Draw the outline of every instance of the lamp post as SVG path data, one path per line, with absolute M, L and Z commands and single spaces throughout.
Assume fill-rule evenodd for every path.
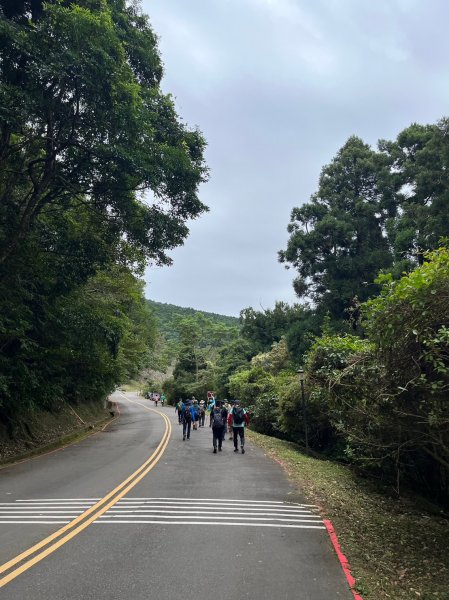
M 304 387 L 305 375 L 304 371 L 301 367 L 297 372 L 298 372 L 301 389 L 302 403 L 303 420 L 304 424 L 305 438 L 305 443 L 306 453 L 309 453 L 308 434 L 308 430 L 307 415 L 305 395 Z

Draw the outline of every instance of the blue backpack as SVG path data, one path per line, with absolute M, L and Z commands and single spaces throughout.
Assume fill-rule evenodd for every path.
M 215 407 L 212 413 L 212 427 L 215 428 L 220 428 L 224 426 L 224 420 L 221 408 L 216 409 Z

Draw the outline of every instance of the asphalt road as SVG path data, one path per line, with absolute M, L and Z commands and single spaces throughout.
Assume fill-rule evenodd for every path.
M 212 455 L 212 435 L 209 427 L 192 432 L 191 439 L 184 441 L 172 406 L 157 410 L 170 417 L 172 429 L 168 446 L 161 445 L 170 433 L 170 426 L 163 417 L 150 410 L 152 403 L 133 394 L 116 393 L 114 397 L 120 405 L 122 416 L 104 431 L 59 451 L 0 470 L 0 566 L 11 561 L 9 568 L 0 567 L 0 599 L 5 600 L 150 600 L 222 600 L 231 598 L 256 600 L 352 600 L 352 596 L 319 515 L 290 485 L 281 467 L 249 443 L 245 455 L 233 453 L 232 441 L 226 440 L 223 452 Z M 45 539 L 41 547 L 26 555 L 26 550 Z M 111 500 L 100 505 L 104 497 L 115 488 Z M 149 472 L 137 470 L 146 462 Z M 119 486 L 134 473 L 124 488 Z

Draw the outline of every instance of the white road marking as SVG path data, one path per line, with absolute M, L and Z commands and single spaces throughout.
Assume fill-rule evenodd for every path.
M 263 500 L 177 498 L 129 498 L 125 497 L 94 522 L 105 524 L 144 524 L 163 525 L 167 524 L 264 527 L 303 529 L 325 529 L 322 519 L 314 510 L 315 505 Z M 81 514 L 95 503 L 96 499 L 50 499 L 23 499 L 7 503 L 0 503 L 0 524 L 66 524 Z
M 228 521 L 230 518 L 241 521 L 241 520 L 256 521 L 265 521 L 288 522 L 292 523 L 301 522 L 313 522 L 313 520 L 309 518 L 309 519 L 280 518 L 250 517 L 247 516 L 243 517 L 239 517 L 232 515 L 227 517 L 215 516 L 214 518 L 215 520 Z M 159 516 L 155 515 L 151 515 L 151 518 L 156 519 L 161 519 L 166 520 L 169 518 L 164 515 Z M 115 515 L 112 519 L 122 519 L 127 518 L 120 515 Z M 100 520 L 111 517 L 100 516 L 99 519 Z M 137 518 L 139 515 L 132 515 L 132 518 Z M 189 519 L 189 515 L 186 515 L 185 519 Z M 318 519 L 320 523 L 322 519 Z M 181 517 L 175 517 L 178 519 Z M 198 520 L 198 517 L 195 518 Z
M 324 525 L 302 525 L 284 524 L 262 523 L 250 523 L 222 522 L 222 523 L 202 521 L 201 520 L 195 521 L 167 521 L 139 520 L 135 521 L 129 520 L 104 520 L 100 519 L 94 522 L 97 524 L 146 524 L 169 525 L 207 525 L 218 526 L 261 527 L 284 528 L 313 529 L 326 529 Z
M 274 516 L 282 516 L 289 517 L 298 516 L 312 518 L 320 518 L 320 517 L 311 513 L 304 513 L 300 512 L 296 513 L 290 512 L 286 513 L 282 512 L 259 512 L 237 511 L 218 510 L 214 512 L 208 511 L 198 511 L 192 510 L 176 511 L 156 510 L 144 509 L 127 510 L 119 509 L 111 509 L 106 513 L 111 514 L 111 513 L 126 514 L 150 514 L 152 513 L 172 515 L 184 514 L 189 515 L 189 514 L 208 515 L 244 515 L 265 516 L 269 515 Z
M 231 503 L 254 504 L 284 505 L 288 506 L 307 507 L 316 507 L 316 505 L 286 502 L 282 501 L 256 500 L 235 499 L 199 498 L 190 498 L 186 497 L 182 498 L 160 498 L 156 497 L 152 498 L 139 498 L 127 496 L 121 500 L 132 501 L 164 501 L 176 503 L 175 501 L 179 501 L 185 503 L 193 502 L 198 503 L 211 503 L 215 504 L 220 503 Z
M 17 515 L 9 517 L 7 516 L 1 515 L 1 519 L 6 521 L 4 522 L 12 522 L 8 519 L 17 519 L 19 518 L 24 520 L 24 522 L 29 522 L 30 517 L 31 518 L 35 519 L 39 519 L 40 515 L 36 514 L 37 515 L 31 515 L 27 517 L 23 515 Z M 58 515 L 53 517 L 50 515 L 42 515 L 43 520 L 44 519 L 70 519 L 74 518 L 79 515 L 69 515 L 66 514 L 62 515 Z
M 116 505 L 137 506 L 144 506 L 169 507 L 188 507 L 192 508 L 195 507 L 207 509 L 222 508 L 231 508 L 235 507 L 246 508 L 251 508 L 255 510 L 265 510 L 269 509 L 286 510 L 309 510 L 309 507 L 298 506 L 262 504 L 250 504 L 232 503 L 234 504 L 227 503 L 222 505 L 218 502 L 214 503 L 196 502 L 167 502 L 165 503 L 149 501 L 138 502 L 120 501 Z
M 261 508 L 257 507 L 244 507 L 238 506 L 232 507 L 228 505 L 224 506 L 208 506 L 204 507 L 200 505 L 179 505 L 175 506 L 155 504 L 137 504 L 133 505 L 116 503 L 118 504 L 113 508 L 122 510 L 129 509 L 146 509 L 151 510 L 155 509 L 160 510 L 187 510 L 192 511 L 196 510 L 206 512 L 208 511 L 213 512 L 247 510 L 251 510 L 257 512 L 274 511 L 286 514 L 312 514 L 312 511 L 304 509 L 295 509 L 271 507 L 265 507 Z
M 46 498 L 42 499 L 19 499 L 15 502 L 27 502 L 25 503 L 41 502 L 45 503 L 50 502 L 50 503 L 55 502 L 81 502 L 86 503 L 90 502 L 95 503 L 103 498 L 74 498 L 70 499 L 66 498 L 61 499 L 57 498 Z
M 55 514 L 57 515 L 62 513 L 67 513 L 67 510 L 63 511 L 56 510 L 52 511 L 39 510 L 37 511 L 0 511 L 1 518 L 7 518 L 6 515 L 27 515 L 36 516 L 50 514 Z M 85 511 L 70 511 L 74 513 L 73 515 L 67 515 L 75 517 Z
M 34 510 L 40 508 L 52 508 L 53 506 L 59 508 L 70 508 L 83 509 L 92 506 L 92 504 L 78 504 L 72 503 L 68 504 L 62 503 L 33 505 L 17 503 L 0 503 L 0 510 L 12 508 L 17 508 L 29 510 Z
M 0 520 L 0 524 L 66 524 L 70 523 L 70 520 L 64 521 L 4 521 Z

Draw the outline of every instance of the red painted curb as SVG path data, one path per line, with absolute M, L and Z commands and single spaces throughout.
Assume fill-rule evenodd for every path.
M 356 580 L 352 575 L 348 561 L 345 555 L 342 553 L 338 539 L 331 521 L 327 520 L 323 520 L 334 548 L 343 570 L 355 600 L 363 600 L 361 596 L 353 589 L 356 584 Z

